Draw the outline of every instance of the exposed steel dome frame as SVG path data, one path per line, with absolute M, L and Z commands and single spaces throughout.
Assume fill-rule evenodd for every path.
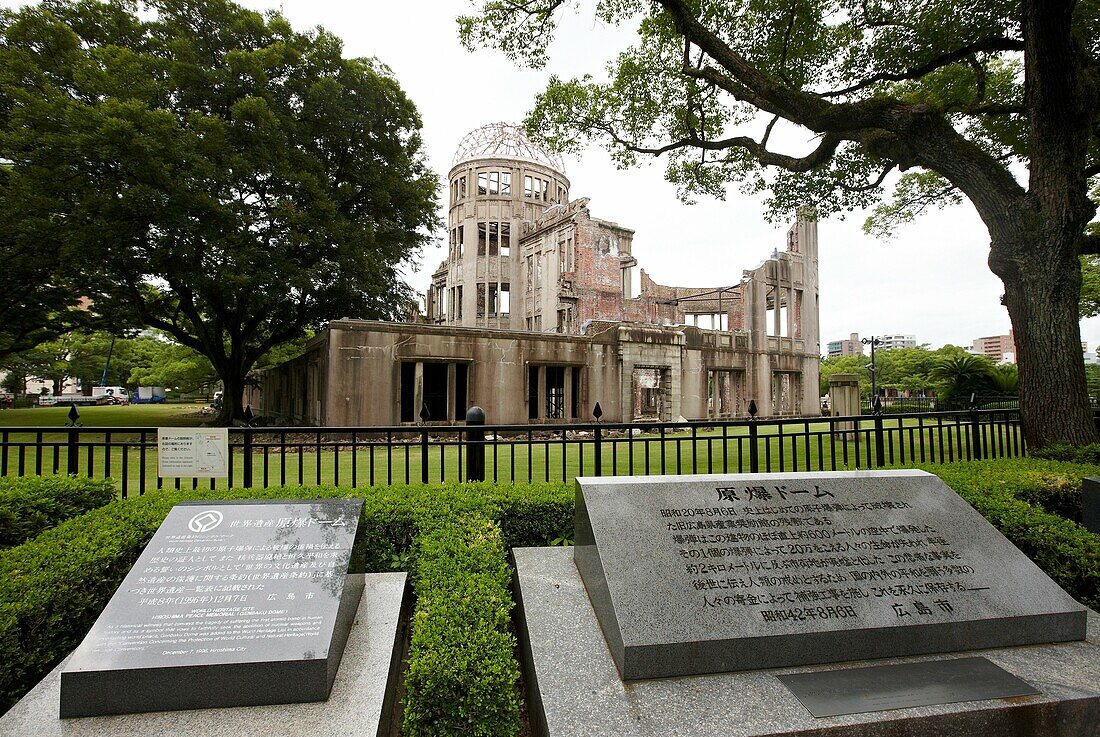
M 561 157 L 542 146 L 531 141 L 523 127 L 518 125 L 500 122 L 482 126 L 470 132 L 460 141 L 452 162 L 452 166 L 467 161 L 483 158 L 503 157 L 536 162 L 550 167 L 564 175 L 564 167 Z

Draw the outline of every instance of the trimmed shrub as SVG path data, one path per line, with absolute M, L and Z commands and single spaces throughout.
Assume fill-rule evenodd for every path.
M 500 528 L 496 523 L 481 516 L 461 516 L 454 519 L 434 522 L 418 537 L 413 583 L 417 598 L 405 686 L 403 733 L 406 737 L 429 737 L 461 734 L 479 737 L 513 737 L 519 729 L 518 665 L 514 657 L 515 639 L 508 629 L 513 602 L 509 590 L 510 572 Z
M 495 502 L 499 509 L 497 516 L 507 548 L 545 546 L 572 539 L 573 533 L 575 502 L 575 488 L 574 484 L 557 483 L 497 488 Z
M 1091 533 L 1076 523 L 1028 503 L 1024 497 L 1041 495 L 1035 490 L 1046 488 L 1051 484 L 1079 483 L 1084 475 L 1096 475 L 1099 468 L 1022 459 L 925 466 L 928 471 L 938 475 L 1057 583 L 1079 602 L 1093 609 L 1100 609 L 1100 535 Z M 1053 498 L 1057 492 L 1048 492 L 1046 497 Z
M 1053 443 L 1030 452 L 1032 458 L 1076 463 L 1083 464 L 1100 464 L 1100 444 L 1092 444 L 1081 446 L 1075 446 L 1064 443 Z
M 0 672 L 0 709 L 6 709 L 79 643 L 172 505 L 163 500 L 147 497 L 140 503 L 117 502 L 62 524 L 25 544 L 0 554 L 0 660 L 4 664 Z
M 325 487 L 216 490 L 164 490 L 112 503 L 64 523 L 21 545 L 0 552 L 0 697 L 0 712 L 4 712 L 80 642 L 173 505 L 182 501 L 200 499 L 267 499 L 349 497 L 365 499 L 351 571 L 414 570 L 416 549 L 413 544 L 421 528 L 432 528 L 438 521 L 453 519 L 456 513 L 498 518 L 511 516 L 509 545 L 545 545 L 572 526 L 572 490 L 561 484 L 497 487 L 490 484 L 450 485 L 442 487 L 402 486 L 358 489 Z
M 93 480 L 86 477 L 56 476 L 0 477 L 0 548 L 8 548 L 22 543 L 66 520 L 107 504 L 116 498 L 116 494 L 112 480 Z
M 1020 489 L 1016 496 L 1022 500 L 1046 511 L 1080 524 L 1083 516 L 1083 492 L 1081 480 L 1058 474 L 1043 474 L 1043 485 Z

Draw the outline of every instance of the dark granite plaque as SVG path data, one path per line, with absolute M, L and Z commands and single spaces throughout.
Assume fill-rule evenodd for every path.
M 363 577 L 347 575 L 362 499 L 182 503 L 172 509 L 61 674 L 60 716 L 69 717 L 213 707 L 320 701 L 328 697 L 362 590 Z
M 1041 693 L 1029 684 L 982 657 L 893 664 L 776 676 L 799 700 L 815 718 L 943 704 L 1034 695 Z
M 1085 639 L 1086 611 L 936 476 L 917 471 L 862 472 L 578 479 L 575 561 L 621 676 L 625 680 L 810 664 Z

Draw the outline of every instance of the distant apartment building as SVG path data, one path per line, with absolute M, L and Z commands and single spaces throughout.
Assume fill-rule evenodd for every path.
M 883 335 L 875 336 L 880 341 L 876 348 L 879 350 L 902 348 L 915 348 L 917 345 L 916 339 L 914 335 L 893 334 L 894 335 Z
M 831 358 L 843 356 L 863 355 L 863 347 L 858 333 L 851 333 L 849 339 L 832 341 L 827 344 L 827 356 Z
M 1015 350 L 1013 331 L 1008 334 L 1004 335 L 982 337 L 974 340 L 970 352 L 975 355 L 983 355 L 989 358 L 997 364 L 1015 363 L 1016 348 Z

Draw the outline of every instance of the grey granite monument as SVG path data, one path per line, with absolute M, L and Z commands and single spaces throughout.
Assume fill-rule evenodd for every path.
M 661 478 L 584 478 L 578 480 L 575 560 L 611 652 L 624 680 L 788 666 L 1085 639 L 1086 611 L 939 478 L 921 471 L 896 471 Z
M 519 630 L 532 734 L 538 737 L 696 737 L 707 734 L 728 737 L 948 737 L 1099 737 L 1100 728 L 1100 616 L 1089 613 L 1089 640 L 1054 644 L 1021 646 L 966 652 L 966 658 L 977 656 L 1036 687 L 1041 693 L 1023 696 L 1006 693 L 960 701 L 948 697 L 935 702 L 904 703 L 910 679 L 891 680 L 888 672 L 877 680 L 879 691 L 865 690 L 866 701 L 892 702 L 817 718 L 780 678 L 806 674 L 826 674 L 872 666 L 920 666 L 927 662 L 957 659 L 960 655 L 911 656 L 881 660 L 627 681 L 621 679 L 568 548 L 516 548 Z M 954 693 L 960 684 L 946 682 L 941 684 Z
M 172 509 L 60 675 L 60 712 L 61 718 L 183 709 L 319 701 L 328 698 L 363 588 L 362 575 L 347 576 L 362 499 L 327 499 L 304 501 L 208 502 L 181 504 Z
M 64 719 L 58 719 L 61 673 L 69 661 L 63 661 L 0 719 L 0 737 L 217 737 L 243 737 L 251 735 L 307 735 L 311 737 L 392 737 L 402 654 L 402 607 L 408 591 L 406 573 L 377 573 L 356 576 L 366 581 L 360 604 L 330 693 L 326 701 L 228 708 L 211 708 Z
M 745 737 L 812 735 L 816 737 L 939 737 L 950 734 L 990 737 L 1100 737 L 1100 619 L 1073 600 L 936 477 L 913 471 L 578 479 L 575 548 L 515 548 L 518 626 L 533 734 L 543 737 L 614 735 L 618 737 L 690 737 L 711 733 Z

